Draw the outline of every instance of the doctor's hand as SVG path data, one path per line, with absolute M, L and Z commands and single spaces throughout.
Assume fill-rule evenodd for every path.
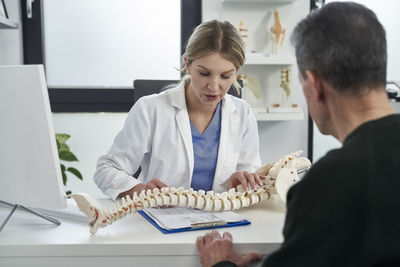
M 224 232 L 222 238 L 218 232 L 214 230 L 214 231 L 207 233 L 203 236 L 199 236 L 196 241 L 199 252 L 200 260 L 203 267 L 209 267 L 214 265 L 222 261 L 229 261 L 239 266 L 246 266 L 252 262 L 260 261 L 262 259 L 262 255 L 258 253 L 254 252 L 244 255 L 239 254 L 234 247 L 232 241 L 232 235 L 228 232 Z
M 156 188 L 161 189 L 163 187 L 168 187 L 167 185 L 162 182 L 158 179 L 157 178 L 153 178 L 149 183 L 145 184 L 144 190 L 152 189 L 150 190 L 152 190 Z
M 267 178 L 264 176 L 262 176 L 255 173 L 250 173 L 246 171 L 242 172 L 243 171 L 237 171 L 231 175 L 228 181 L 228 189 L 234 188 L 241 184 L 246 191 L 250 190 L 251 188 L 248 188 L 248 184 L 249 182 L 252 189 L 256 190 L 258 187 L 263 185 L 262 180 Z
M 150 189 L 152 190 L 156 188 L 162 189 L 160 188 L 164 187 L 168 187 L 167 185 L 162 182 L 158 179 L 157 178 L 153 178 L 150 182 L 146 184 L 142 183 L 138 184 L 129 190 L 121 193 L 117 196 L 120 198 L 125 196 L 128 195 L 132 197 L 135 191 L 138 195 L 142 190 L 146 190 Z

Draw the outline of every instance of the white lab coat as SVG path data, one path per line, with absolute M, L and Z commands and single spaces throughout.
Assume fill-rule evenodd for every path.
M 129 112 L 123 128 L 115 138 L 113 144 L 107 153 L 99 158 L 94 178 L 95 182 L 104 193 L 114 199 L 121 193 L 130 189 L 139 183 L 146 183 L 154 178 L 158 178 L 168 186 L 190 188 L 194 164 L 193 148 L 190 124 L 185 99 L 184 82 L 177 87 L 160 93 L 143 97 L 138 100 Z M 213 191 L 220 192 L 227 190 L 227 181 L 232 173 L 239 170 L 253 172 L 260 166 L 258 127 L 253 111 L 245 101 L 227 94 L 222 101 L 221 129 L 217 163 L 213 185 Z M 140 166 L 142 171 L 137 180 L 132 176 Z

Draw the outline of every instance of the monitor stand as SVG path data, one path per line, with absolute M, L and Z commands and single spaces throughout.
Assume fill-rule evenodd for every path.
M 27 208 L 24 206 L 16 204 L 13 204 L 0 200 L 0 204 L 4 204 L 12 209 L 11 211 L 5 220 L 1 225 L 0 228 L 0 233 L 4 227 L 17 208 L 19 208 L 25 211 L 35 215 L 60 226 L 61 222 L 51 217 L 43 215 L 28 208 Z

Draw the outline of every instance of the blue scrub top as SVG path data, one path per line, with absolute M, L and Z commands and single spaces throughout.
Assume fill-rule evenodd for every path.
M 202 134 L 197 129 L 190 120 L 194 157 L 194 169 L 191 183 L 191 187 L 195 190 L 203 190 L 208 191 L 212 189 L 218 156 L 221 122 L 221 100 L 217 106 L 216 112 L 215 112 L 211 122 Z

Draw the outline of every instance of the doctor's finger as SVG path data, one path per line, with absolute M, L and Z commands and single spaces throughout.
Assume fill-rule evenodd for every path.
M 245 176 L 247 172 L 241 172 L 240 175 L 238 175 L 237 179 L 243 187 L 244 189 L 244 190 L 248 191 L 248 184 L 246 176 Z
M 146 190 L 151 189 L 151 190 L 153 193 L 153 189 L 157 188 L 156 185 L 155 186 L 152 182 L 148 182 L 150 183 L 146 184 L 146 189 L 145 187 Z
M 255 177 L 254 175 L 247 172 L 245 172 L 246 179 L 250 184 L 252 188 L 252 189 L 256 190 L 258 187 L 257 183 L 256 185 Z
M 228 189 L 230 189 L 236 187 L 238 183 L 236 180 L 236 176 L 231 176 L 229 180 L 228 181 Z
M 159 188 L 166 187 L 168 186 L 159 180 L 160 179 L 155 178 L 153 179 L 152 179 L 151 183 L 152 183 L 157 187 Z
M 261 180 L 261 177 L 257 174 L 255 173 L 253 174 L 255 178 L 255 182 L 260 186 L 264 185 L 263 184 Z
M 238 178 L 241 174 L 241 172 L 239 171 L 234 173 L 230 176 L 230 177 L 228 181 L 228 189 L 234 188 L 241 183 L 240 182 L 238 179 Z

